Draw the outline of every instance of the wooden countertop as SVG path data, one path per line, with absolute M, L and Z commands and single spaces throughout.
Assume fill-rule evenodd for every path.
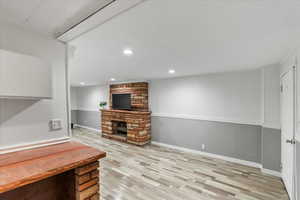
M 114 112 L 123 113 L 138 114 L 151 114 L 151 111 L 144 111 L 130 110 L 122 110 L 108 109 L 100 109 L 100 111 Z
M 65 172 L 85 164 L 98 160 L 105 157 L 106 153 L 85 145 L 75 142 L 67 142 L 65 143 L 59 144 L 38 148 L 16 152 L 0 155 L 0 193 L 6 192 L 28 184 L 33 183 L 52 176 Z

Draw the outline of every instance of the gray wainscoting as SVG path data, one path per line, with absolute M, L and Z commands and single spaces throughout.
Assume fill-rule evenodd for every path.
M 254 162 L 259 163 L 261 162 L 261 128 L 260 126 L 218 122 L 197 120 L 161 117 L 153 116 L 152 119 L 152 140 L 158 142 L 177 146 L 201 151 L 202 144 L 205 144 L 205 152 L 221 155 Z
M 77 118 L 77 110 L 71 110 L 71 123 L 76 124 L 78 123 Z
M 280 171 L 281 155 L 281 131 L 277 129 L 274 129 L 262 127 L 262 160 L 261 165 L 262 163 L 263 168 L 272 170 L 276 171 Z
M 71 119 L 72 123 L 91 128 L 99 130 L 101 129 L 101 113 L 98 111 L 93 111 L 75 110 L 73 111 L 75 112 L 71 111 Z
M 202 151 L 202 144 L 205 144 L 205 152 L 226 156 L 262 164 L 263 168 L 276 171 L 280 171 L 281 153 L 281 134 L 280 130 L 276 129 L 265 128 L 260 126 L 229 123 L 187 119 L 172 118 L 164 117 L 154 116 L 151 118 L 152 122 L 152 141 L 168 144 L 195 150 Z M 101 116 L 99 111 L 71 110 L 71 119 L 72 123 L 96 129 L 101 129 Z M 300 144 L 298 147 L 298 151 L 300 151 Z M 300 159 L 298 162 L 300 168 Z
M 300 143 L 298 140 L 296 143 L 296 168 L 297 182 L 296 187 L 297 185 L 298 200 L 300 200 Z

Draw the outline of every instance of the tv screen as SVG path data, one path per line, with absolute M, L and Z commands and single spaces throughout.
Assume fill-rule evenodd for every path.
M 126 110 L 130 110 L 131 108 L 131 94 L 112 94 L 112 107 L 113 109 Z

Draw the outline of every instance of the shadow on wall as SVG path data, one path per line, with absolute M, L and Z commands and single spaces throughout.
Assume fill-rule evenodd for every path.
M 23 112 L 27 109 L 29 108 L 39 101 L 40 100 L 34 100 L 16 99 L 0 99 L 0 126 L 14 117 Z

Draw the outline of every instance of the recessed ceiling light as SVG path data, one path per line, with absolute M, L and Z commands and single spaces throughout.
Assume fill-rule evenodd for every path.
M 130 49 L 124 49 L 123 52 L 124 55 L 129 56 L 133 54 L 133 51 Z
M 174 74 L 175 72 L 175 70 L 173 69 L 171 69 L 167 72 L 170 74 Z
M 111 78 L 110 81 L 115 81 L 116 79 L 115 78 Z
M 85 85 L 85 82 L 80 82 L 80 85 L 83 85 L 81 86 Z

